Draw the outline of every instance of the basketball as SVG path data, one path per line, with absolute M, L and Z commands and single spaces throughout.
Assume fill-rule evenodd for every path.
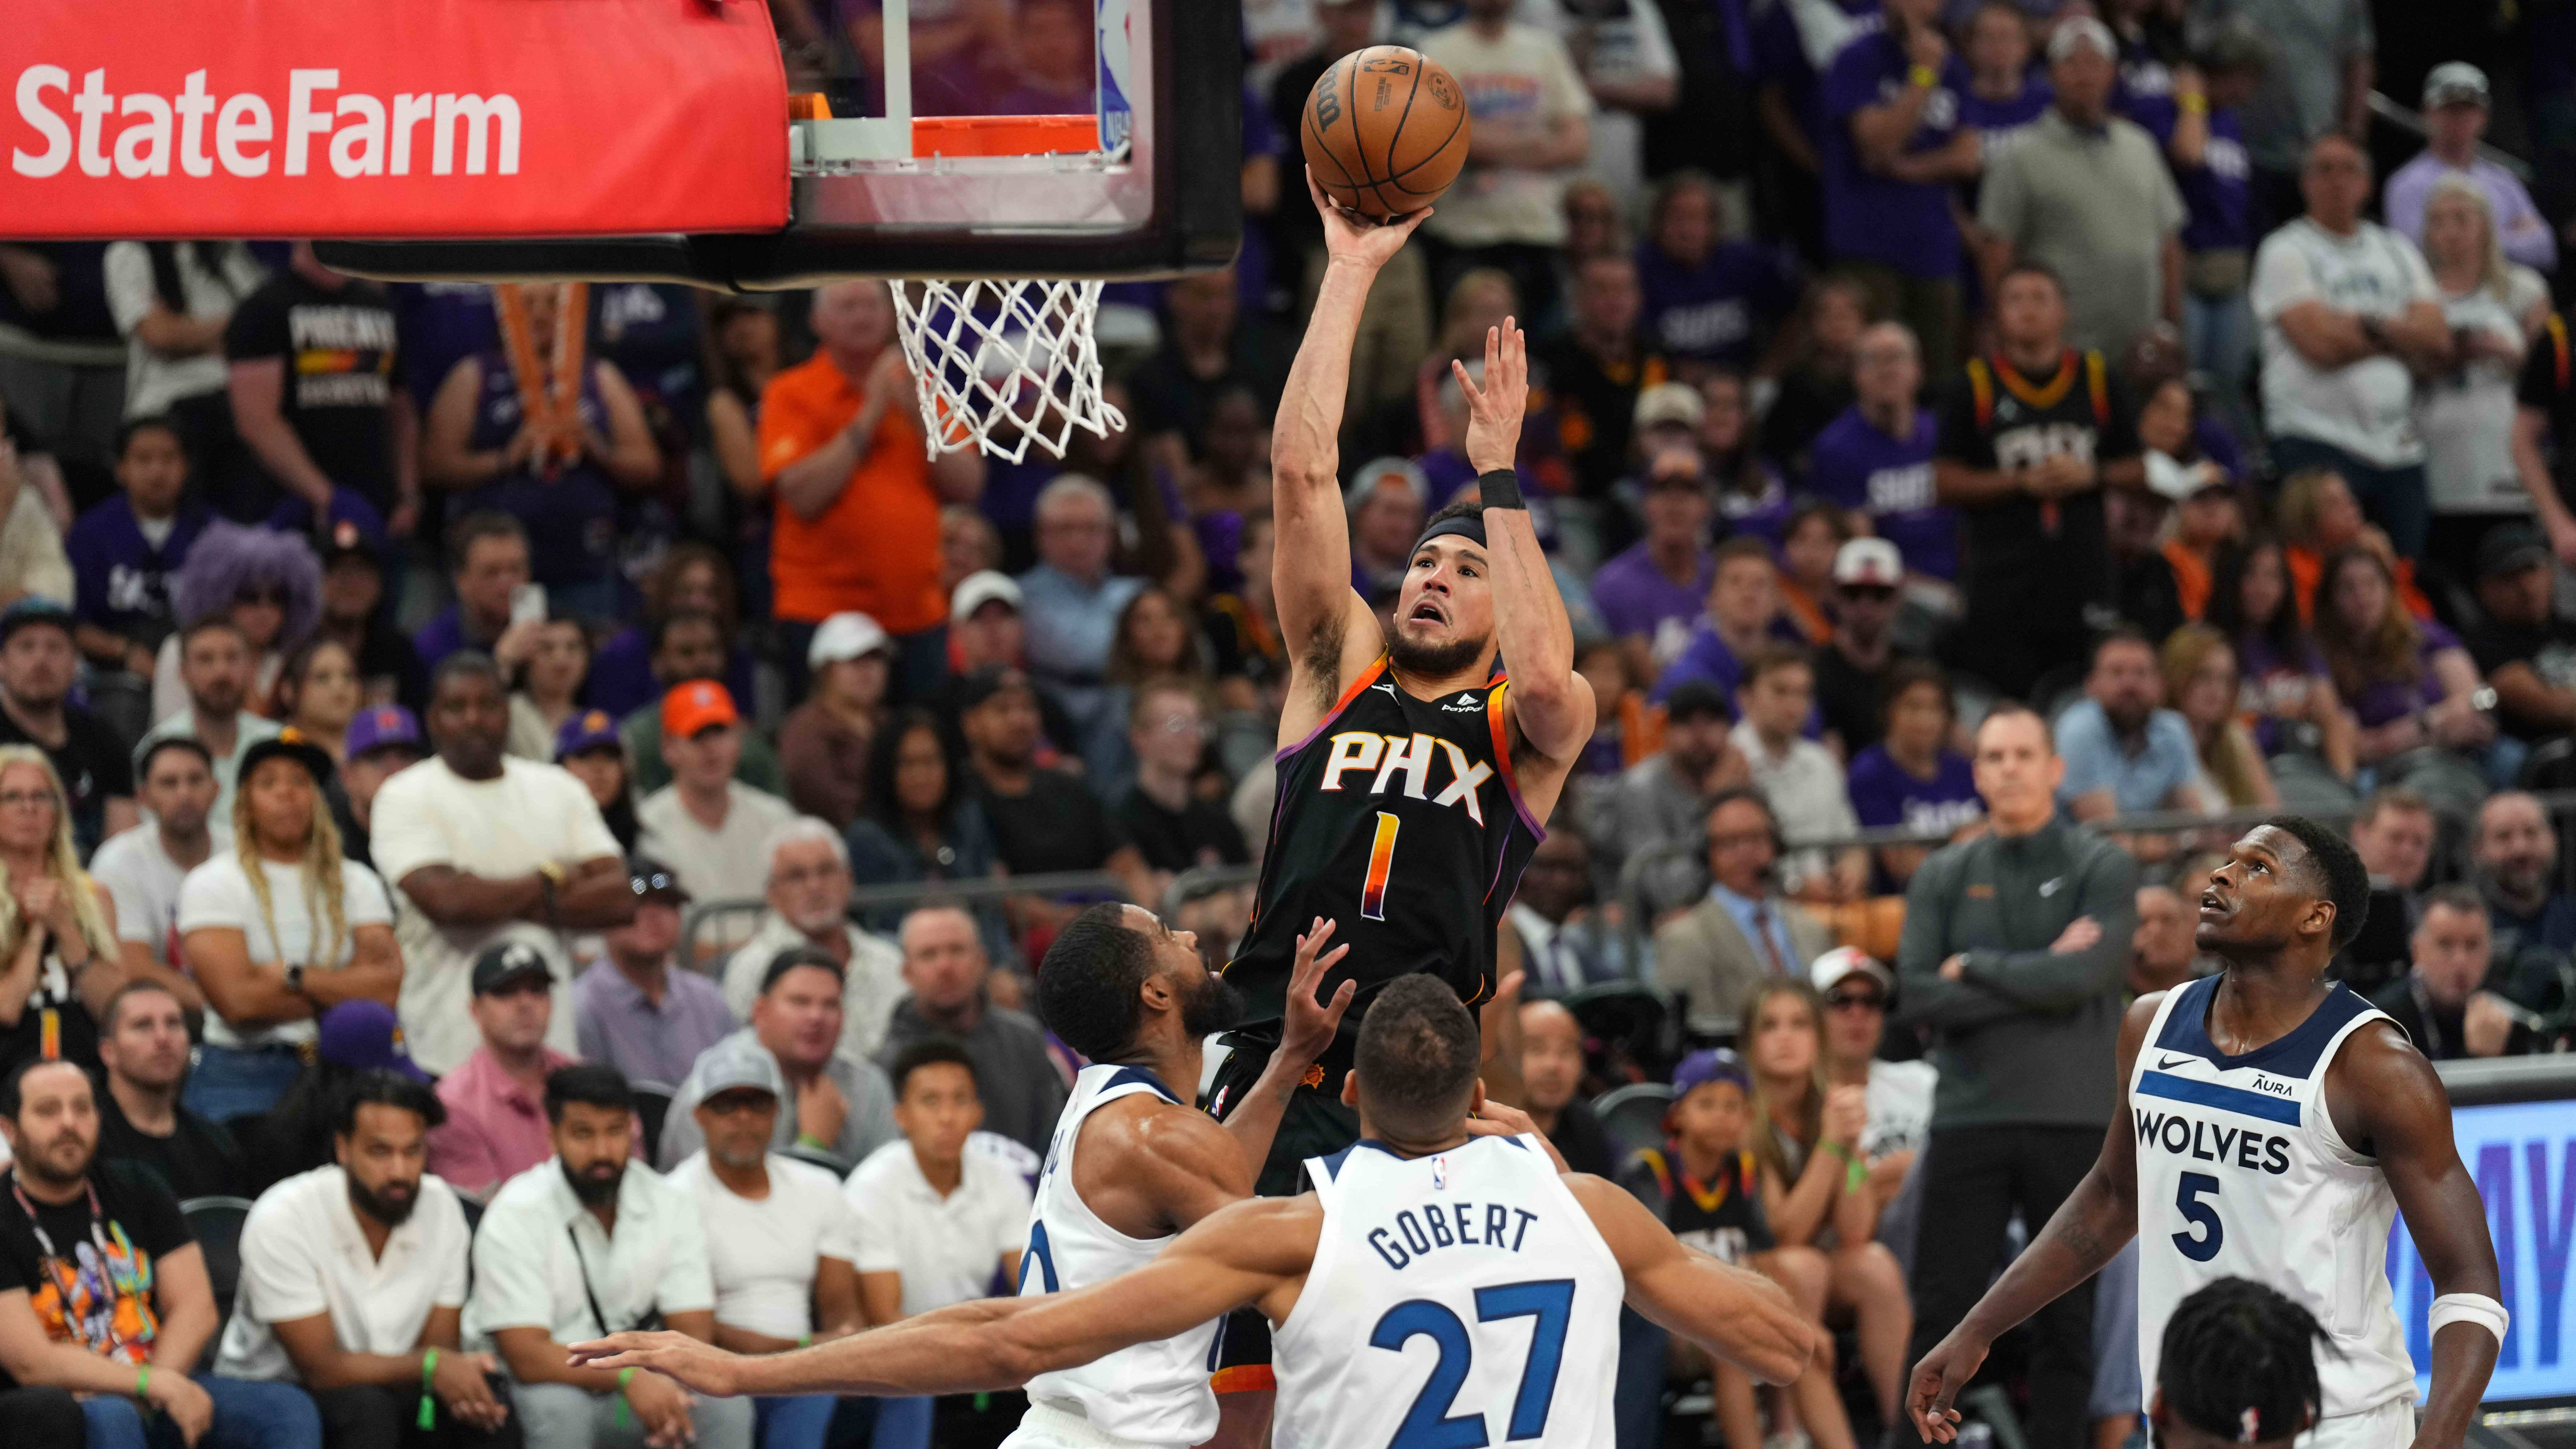
M 1301 125 L 1303 149 L 1310 171 L 1327 197 L 1342 207 L 1379 220 L 1403 216 L 1430 206 L 1454 182 L 1468 154 L 1471 124 L 1462 90 L 1448 71 L 1411 48 L 1381 44 L 1357 51 L 1325 70 L 1310 94 Z

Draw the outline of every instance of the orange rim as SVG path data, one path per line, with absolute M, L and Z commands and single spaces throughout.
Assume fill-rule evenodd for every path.
M 925 117 L 914 119 L 914 155 L 1001 157 L 1055 153 L 1084 154 L 1100 150 L 1098 122 L 1094 114 L 1070 115 Z

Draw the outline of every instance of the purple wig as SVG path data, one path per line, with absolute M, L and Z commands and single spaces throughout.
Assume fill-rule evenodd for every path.
M 183 564 L 169 579 L 174 616 L 183 628 L 209 617 L 227 613 L 234 600 L 245 591 L 262 586 L 281 588 L 286 596 L 282 625 L 273 647 L 281 654 L 290 652 L 312 633 L 319 619 L 320 564 L 308 542 L 300 536 L 218 520 L 210 522 L 191 547 Z

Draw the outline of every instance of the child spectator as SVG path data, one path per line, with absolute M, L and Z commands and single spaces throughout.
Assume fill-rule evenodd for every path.
M 1734 1051 L 1695 1051 L 1674 1068 L 1674 1101 L 1665 1118 L 1667 1140 L 1661 1148 L 1641 1150 L 1624 1166 L 1619 1179 L 1688 1247 L 1777 1280 L 1809 1312 L 1820 1319 L 1828 1270 L 1823 1255 L 1806 1246 L 1782 1248 L 1767 1221 L 1751 1144 L 1750 1077 Z M 1833 1387 L 1829 1347 L 1787 1391 L 1808 1436 L 1822 1449 L 1848 1449 L 1853 1441 L 1847 1417 Z M 1685 1351 L 1685 1377 L 1713 1374 L 1717 1419 L 1729 1445 L 1763 1443 L 1753 1381 L 1738 1368 Z M 1660 1372 L 1665 1360 L 1665 1342 L 1653 1342 L 1651 1358 Z

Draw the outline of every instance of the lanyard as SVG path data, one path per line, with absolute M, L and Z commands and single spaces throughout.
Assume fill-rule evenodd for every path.
M 42 1223 L 35 1206 L 26 1196 L 15 1172 L 10 1172 L 11 1194 L 28 1219 L 30 1229 L 62 1306 L 62 1322 L 74 1341 L 84 1347 L 114 1351 L 119 1347 L 111 1326 L 106 1342 L 93 1342 L 86 1333 L 87 1320 L 74 1310 L 80 1285 L 78 1269 L 62 1256 Z M 88 1231 L 99 1260 L 99 1270 L 112 1292 L 131 1292 L 140 1300 L 149 1290 L 151 1279 L 120 1225 L 109 1224 L 116 1237 L 113 1249 L 100 1223 L 106 1218 L 93 1183 L 83 1180 L 89 1214 Z M 119 1248 L 127 1267 L 117 1268 Z M 145 1338 L 150 1337 L 147 1308 Z

